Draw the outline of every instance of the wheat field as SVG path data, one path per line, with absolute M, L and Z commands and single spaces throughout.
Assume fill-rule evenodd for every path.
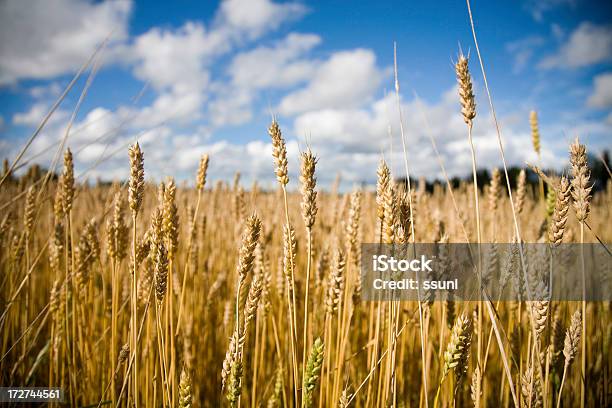
M 430 187 L 424 181 L 406 182 L 406 174 L 393 174 L 381 157 L 375 188 L 342 188 L 339 179 L 328 191 L 317 187 L 317 155 L 309 149 L 302 151 L 299 162 L 289 162 L 280 123 L 273 119 L 268 131 L 273 148 L 269 169 L 276 177 L 276 189 L 242 186 L 239 173 L 232 182 L 207 180 L 207 169 L 214 156 L 204 155 L 192 182 L 179 186 L 171 177 L 156 185 L 146 179 L 147 159 L 137 142 L 123 152 L 130 179 L 107 184 L 78 183 L 75 178 L 71 149 L 63 150 L 63 167 L 58 175 L 35 166 L 23 174 L 14 174 L 7 162 L 2 176 L 0 198 L 3 214 L 0 226 L 0 369 L 2 385 L 60 387 L 65 391 L 65 405 L 83 407 L 114 406 L 145 407 L 349 407 L 610 407 L 610 302 L 530 301 L 367 301 L 362 299 L 361 244 L 454 243 L 596 243 L 604 246 L 611 241 L 612 184 L 594 193 L 586 147 L 577 138 L 568 148 L 566 175 L 525 168 L 509 182 L 506 166 L 493 171 L 490 182 L 479 185 L 474 154 L 470 180 L 454 185 L 447 179 Z M 467 58 L 461 55 L 456 64 L 460 107 L 466 126 L 466 148 L 474 149 L 472 134 L 476 109 Z M 534 150 L 542 150 L 535 111 L 530 117 Z M 299 179 L 289 178 L 289 168 L 299 169 Z
M 145 182 L 146 156 L 135 143 L 125 157 L 132 174 L 128 182 L 94 186 L 75 184 L 70 149 L 65 151 L 63 171 L 58 179 L 46 179 L 38 168 L 19 178 L 9 175 L 3 183 L 1 197 L 5 214 L 1 225 L 2 309 L 2 383 L 62 387 L 71 406 L 277 406 L 536 406 L 579 406 L 583 397 L 586 406 L 607 406 L 609 399 L 609 302 L 503 302 L 495 305 L 495 326 L 482 302 L 360 302 L 360 242 L 457 242 L 476 241 L 478 224 L 483 242 L 510 242 L 514 234 L 506 188 L 498 170 L 479 196 L 482 208 L 476 223 L 472 183 L 465 182 L 451 190 L 440 184 L 429 192 L 422 183 L 413 185 L 409 196 L 406 183 L 396 182 L 383 160 L 379 163 L 377 191 L 358 190 L 341 195 L 337 185 L 329 192 L 316 191 L 316 156 L 309 151 L 302 152 L 301 163 L 288 163 L 280 127 L 274 121 L 269 130 L 274 148 L 274 170 L 280 187 L 275 191 L 244 190 L 238 174 L 233 184 L 207 184 L 208 156 L 203 156 L 193 188 L 178 188 L 171 178 L 158 185 Z M 546 175 L 548 196 L 556 192 L 554 200 L 539 195 L 537 186 L 528 185 L 522 172 L 514 192 L 516 213 L 524 242 L 567 242 L 594 241 L 594 235 L 584 232 L 584 219 L 603 242 L 612 240 L 607 224 L 612 206 L 612 188 L 591 197 L 583 144 L 571 145 L 572 175 L 557 180 Z M 300 166 L 300 180 L 289 180 L 287 166 Z M 530 309 L 536 312 L 537 340 L 532 338 Z M 299 186 L 299 191 L 287 192 L 290 184 Z M 503 352 L 495 340 L 499 331 Z

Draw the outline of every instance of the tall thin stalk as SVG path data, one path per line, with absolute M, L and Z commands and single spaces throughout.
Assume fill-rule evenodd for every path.
M 303 335 L 302 367 L 305 368 L 306 364 L 308 337 L 308 321 L 309 299 L 310 282 L 312 258 L 312 229 L 314 224 L 317 211 L 316 197 L 317 193 L 315 190 L 316 182 L 315 173 L 316 159 L 310 150 L 305 151 L 301 154 L 301 171 L 300 175 L 302 199 L 302 215 L 307 233 L 307 263 L 304 302 Z M 302 401 L 304 401 L 306 389 L 302 389 Z
M 573 205 L 577 219 L 580 224 L 580 254 L 582 285 L 582 329 L 583 335 L 581 357 L 582 372 L 585 377 L 585 381 L 581 381 L 581 407 L 584 407 L 585 401 L 586 365 L 587 354 L 586 345 L 587 330 L 586 321 L 586 277 L 584 247 L 584 227 L 590 213 L 590 205 L 592 185 L 590 185 L 590 173 L 587 160 L 585 145 L 581 145 L 577 137 L 575 141 L 570 147 L 570 158 L 572 173 L 572 189 Z
M 397 62 L 397 52 L 396 45 L 394 42 L 394 69 L 396 102 L 398 107 L 400 130 L 403 152 L 405 170 L 406 174 L 408 198 L 410 215 L 411 243 L 414 251 L 415 237 L 415 232 L 413 214 L 413 207 L 410 174 L 408 166 L 408 157 L 407 153 L 403 122 L 403 117 L 400 98 L 400 89 L 398 77 Z M 428 408 L 428 397 L 427 399 L 428 388 L 426 366 L 425 344 L 423 323 L 424 323 L 422 306 L 421 304 L 420 283 L 417 287 L 417 298 L 419 314 L 419 330 L 421 346 L 421 356 L 423 387 L 423 392 L 425 396 L 425 407 Z M 415 272 L 415 276 L 418 282 L 418 272 Z
M 288 172 L 288 166 L 286 145 L 282 135 L 280 126 L 274 117 L 270 126 L 268 132 L 272 140 L 273 155 L 275 162 L 275 171 L 276 177 L 282 189 L 285 218 L 285 234 L 290 237 L 292 228 L 290 224 L 287 195 L 286 187 L 289 181 Z M 290 261 L 285 266 L 289 276 L 289 285 L 287 290 L 291 292 L 291 296 L 288 295 L 289 316 L 291 333 L 290 332 L 292 353 L 294 392 L 295 404 L 298 404 L 297 384 L 299 384 L 298 375 L 296 348 L 297 335 L 295 289 L 294 264 L 293 260 L 295 256 L 293 244 L 285 239 L 284 244 L 286 247 L 287 257 Z
M 137 217 L 142 205 L 144 190 L 144 167 L 143 154 L 138 143 L 136 143 L 129 149 L 130 167 L 130 177 L 128 193 L 129 197 L 129 205 L 132 212 L 132 256 L 133 268 L 132 272 L 131 313 L 132 345 L 130 349 L 134 359 L 133 382 L 135 407 L 138 408 L 139 404 L 138 373 L 138 349 L 137 344 L 138 334 L 137 325 L 138 321 L 137 300 L 137 257 L 136 250 L 137 244 L 136 240 L 137 232 Z

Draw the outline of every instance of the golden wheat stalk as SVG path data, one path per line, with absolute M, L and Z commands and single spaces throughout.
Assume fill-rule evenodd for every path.
M 315 170 L 317 159 L 309 149 L 301 154 L 301 171 L 300 176 L 302 200 L 301 206 L 302 210 L 302 215 L 307 231 L 307 263 L 304 302 L 303 335 L 302 367 L 306 367 L 306 348 L 308 337 L 308 321 L 310 282 L 312 258 L 312 230 L 317 212 L 317 202 L 316 204 L 317 193 L 315 190 L 316 185 Z M 304 393 L 301 398 L 304 399 Z
M 571 318 L 570 327 L 567 329 L 564 341 L 563 354 L 565 359 L 561 383 L 558 393 L 557 408 L 560 407 L 563 388 L 567 372 L 578 351 L 578 346 L 581 340 L 583 318 L 579 310 L 576 310 Z
M 586 153 L 586 147 L 576 138 L 574 142 L 570 146 L 570 159 L 572 175 L 572 192 L 573 204 L 577 220 L 580 224 L 581 261 L 582 279 L 582 293 L 583 297 L 582 302 L 582 330 L 585 337 L 587 328 L 586 321 L 586 277 L 584 251 L 584 227 L 590 212 L 590 206 L 592 185 L 589 185 L 590 175 Z M 582 346 L 582 373 L 586 372 L 586 343 L 583 339 Z M 585 383 L 581 381 L 581 407 L 584 407 L 586 395 L 585 390 Z

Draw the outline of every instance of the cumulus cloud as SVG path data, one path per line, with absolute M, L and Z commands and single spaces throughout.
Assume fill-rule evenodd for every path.
M 36 103 L 26 112 L 15 113 L 12 118 L 12 123 L 15 125 L 19 125 L 32 127 L 40 124 L 49 111 L 49 106 L 45 103 Z M 67 116 L 67 112 L 61 110 L 57 110 L 50 118 L 48 123 L 51 124 L 64 120 Z
M 155 123 L 165 122 L 170 124 L 174 123 L 183 125 L 196 122 L 201 119 L 201 112 L 202 106 L 205 100 L 205 94 L 195 89 L 193 90 L 185 90 L 184 92 L 170 91 L 160 93 L 150 105 L 139 107 L 128 106 L 118 109 L 124 116 L 133 117 L 131 124 L 138 127 L 148 127 Z
M 210 75 L 207 69 L 219 56 L 230 51 L 236 44 L 242 44 L 244 39 L 254 40 L 264 34 L 277 28 L 286 21 L 300 17 L 307 10 L 299 3 L 276 3 L 270 0 L 228 0 L 222 2 L 210 26 L 206 28 L 203 23 L 189 21 L 177 29 L 163 29 L 155 27 L 134 39 L 133 43 L 118 52 L 119 58 L 135 64 L 134 74 L 140 79 L 151 82 L 155 87 L 161 89 L 172 88 L 176 92 L 195 88 L 204 91 L 209 81 Z M 290 38 L 289 46 L 300 46 L 300 42 L 313 40 L 297 36 Z
M 386 141 L 387 129 L 391 119 L 388 114 L 388 106 L 393 107 L 393 98 L 390 96 L 385 99 L 378 100 L 368 107 L 361 109 L 320 109 L 302 113 L 295 118 L 294 131 L 295 135 L 308 135 L 311 142 L 317 146 L 324 146 L 329 143 L 340 151 L 381 152 Z
M 151 84 L 158 93 L 156 100 L 138 113 L 137 123 L 145 124 L 160 119 L 185 123 L 200 120 L 205 116 L 211 128 L 244 123 L 252 117 L 251 105 L 254 90 L 271 85 L 275 76 L 279 85 L 287 85 L 307 76 L 309 69 L 309 62 L 294 62 L 295 58 L 320 42 L 318 36 L 303 34 L 292 34 L 272 48 L 260 47 L 235 55 L 229 70 L 232 85 L 228 86 L 212 78 L 211 67 L 223 56 L 238 46 L 244 46 L 245 41 L 251 41 L 279 27 L 282 23 L 300 17 L 307 11 L 300 3 L 279 3 L 268 0 L 230 0 L 222 2 L 209 27 L 200 22 L 188 22 L 176 29 L 153 28 L 114 51 L 114 58 L 130 64 L 136 77 Z M 203 111 L 207 101 L 207 112 Z
M 123 178 L 128 176 L 127 145 L 138 139 L 145 152 L 145 167 L 148 180 L 158 180 L 167 175 L 175 175 L 177 179 L 192 180 L 201 154 L 209 153 L 211 157 L 210 180 L 230 179 L 236 171 L 240 171 L 246 186 L 256 179 L 264 188 L 275 188 L 272 160 L 272 148 L 268 140 L 253 139 L 244 143 L 233 143 L 226 140 L 208 141 L 207 136 L 199 131 L 180 132 L 174 128 L 162 125 L 143 131 L 132 125 L 118 131 L 118 125 L 125 119 L 124 113 L 98 108 L 89 112 L 83 120 L 75 124 L 69 143 L 75 154 L 76 172 L 92 179 L 99 177 L 104 179 Z M 320 186 L 326 188 L 330 186 L 337 174 L 341 174 L 344 190 L 363 183 L 371 184 L 375 182 L 377 164 L 382 155 L 392 165 L 394 175 L 401 178 L 404 174 L 403 159 L 396 102 L 393 95 L 386 95 L 360 107 L 317 109 L 298 114 L 295 118 L 281 119 L 281 125 L 287 138 L 291 188 L 297 188 L 299 153 L 308 143 L 320 159 L 317 172 Z M 441 172 L 429 139 L 430 135 L 434 136 L 449 174 L 464 176 L 469 174 L 471 159 L 466 137 L 465 126 L 460 115 L 456 96 L 457 90 L 453 87 L 442 94 L 438 100 L 430 103 L 415 99 L 402 99 L 410 172 L 413 177 L 442 178 Z M 507 159 L 510 164 L 523 165 L 525 161 L 535 162 L 528 129 L 514 128 L 505 118 L 501 118 L 504 129 L 504 137 Z M 479 166 L 489 167 L 501 165 L 494 128 L 487 118 L 483 117 L 475 122 L 474 138 Z M 567 145 L 561 140 L 558 147 L 550 142 L 543 151 L 543 166 L 558 167 L 565 159 Z M 46 149 L 46 161 L 50 160 L 55 149 L 47 149 L 50 142 L 59 140 L 63 134 L 61 127 L 47 129 L 35 143 L 31 151 L 36 152 Z M 594 132 L 602 129 L 576 127 L 571 129 L 542 129 L 547 134 L 560 134 L 564 131 L 575 132 Z
M 75 71 L 84 63 L 98 45 L 112 32 L 113 41 L 124 40 L 127 34 L 127 25 L 132 7 L 132 1 L 105 1 L 101 2 L 70 0 L 35 0 L 27 2 L 15 1 L 0 1 L 0 82 L 0 86 L 14 83 L 21 79 L 32 78 L 37 79 L 48 78 Z
M 61 86 L 57 82 L 53 82 L 49 84 L 31 87 L 28 91 L 28 93 L 31 97 L 35 99 L 52 98 L 59 96 L 62 90 Z
M 256 179 L 263 188 L 275 188 L 272 158 L 272 148 L 269 140 L 252 139 L 243 143 L 221 140 L 211 141 L 199 131 L 180 132 L 170 127 L 160 126 L 142 133 L 130 128 L 116 133 L 117 123 L 121 121 L 121 114 L 96 108 L 74 128 L 85 128 L 71 136 L 70 144 L 74 151 L 78 174 L 88 169 L 87 176 L 93 179 L 99 176 L 106 179 L 127 177 L 129 169 L 126 151 L 128 145 L 138 138 L 145 153 L 145 168 L 147 179 L 158 180 L 169 174 L 192 183 L 201 154 L 208 153 L 211 158 L 209 171 L 211 180 L 229 180 L 237 170 L 241 172 L 243 182 L 246 186 Z M 299 114 L 294 118 L 281 118 L 281 125 L 287 140 L 291 189 L 298 188 L 299 152 L 308 144 L 319 158 L 317 177 L 322 188 L 328 188 L 340 172 L 345 190 L 364 183 L 371 185 L 375 184 L 377 163 L 383 155 L 392 166 L 394 177 L 401 177 L 405 175 L 396 102 L 392 94 L 356 108 L 328 109 L 313 110 Z M 442 178 L 442 174 L 435 156 L 429 137 L 434 136 L 449 175 L 468 176 L 471 168 L 471 158 L 464 124 L 459 112 L 456 86 L 445 91 L 435 102 L 427 102 L 414 98 L 401 98 L 410 172 L 413 177 Z M 599 134 L 610 131 L 610 125 L 582 122 L 571 128 L 542 126 L 542 134 L 562 136 L 547 139 L 541 162 L 546 167 L 558 168 L 567 161 L 567 138 L 564 134 Z M 519 126 L 502 115 L 501 120 L 507 161 L 511 165 L 524 165 L 525 161 L 534 162 L 538 159 L 532 149 L 528 125 Z M 494 125 L 484 116 L 475 121 L 474 139 L 479 167 L 501 167 Z M 112 138 L 99 140 L 102 134 L 115 134 Z M 97 166 L 99 158 L 106 159 Z M 37 144 L 35 152 L 42 146 Z
M 582 22 L 571 34 L 567 42 L 560 47 L 557 53 L 546 57 L 539 63 L 539 67 L 544 69 L 559 68 L 578 68 L 600 63 L 612 61 L 612 25 L 596 25 L 589 22 Z
M 306 140 L 320 159 L 317 168 L 321 186 L 329 187 L 336 175 L 340 172 L 346 188 L 364 183 L 371 185 L 376 181 L 376 167 L 382 155 L 392 167 L 394 177 L 403 177 L 405 173 L 396 102 L 394 96 L 388 95 L 360 108 L 314 110 L 298 115 L 289 134 L 297 135 L 302 139 L 306 135 Z M 468 176 L 471 168 L 471 157 L 464 124 L 459 112 L 455 87 L 442 94 L 438 101 L 429 103 L 416 99 L 402 99 L 402 107 L 409 165 L 411 177 L 442 178 L 443 176 L 430 141 L 430 136 L 434 137 L 448 173 L 452 175 Z M 486 117 L 475 121 L 474 138 L 479 168 L 501 167 L 495 127 Z M 529 129 L 509 126 L 503 128 L 504 146 L 507 160 L 510 165 L 524 166 L 526 161 L 535 162 L 537 158 L 531 147 Z M 559 163 L 563 163 L 567 145 L 550 145 L 543 153 L 542 162 L 545 167 L 559 167 Z M 258 176 L 267 181 L 273 176 L 270 168 L 264 167 L 267 173 Z M 501 118 L 503 126 L 507 121 Z M 300 142 L 303 148 L 306 142 Z
M 209 37 L 202 24 L 189 22 L 183 26 L 173 31 L 154 28 L 137 37 L 129 50 L 131 58 L 136 61 L 134 71 L 136 77 L 149 82 L 157 89 L 166 89 L 171 88 L 179 93 L 191 88 L 203 90 L 208 82 L 208 74 L 204 69 L 204 58 L 215 52 L 216 43 L 209 41 Z
M 9 6 L 29 19 L 24 26 L 37 28 L 45 24 L 51 27 L 39 36 L 50 39 L 59 31 L 58 38 L 72 37 L 62 43 L 70 45 L 81 39 L 78 50 L 84 61 L 97 45 L 90 40 L 111 23 L 109 16 L 122 17 L 114 38 L 119 40 L 106 49 L 106 63 L 119 63 L 154 91 L 154 98 L 145 105 L 120 105 L 113 111 L 100 106 L 85 112 L 82 120 L 74 124 L 68 143 L 75 153 L 75 163 L 78 170 L 89 169 L 88 176 L 108 178 L 125 177 L 125 160 L 114 155 L 138 138 L 146 152 L 150 166 L 146 174 L 153 177 L 178 172 L 179 178 L 194 165 L 189 157 L 202 150 L 202 145 L 215 127 L 243 123 L 252 117 L 251 106 L 256 93 L 265 88 L 290 86 L 308 79 L 314 70 L 313 62 L 299 58 L 321 41 L 317 35 L 293 33 L 270 47 L 261 46 L 238 54 L 223 80 L 212 78 L 211 69 L 223 57 L 237 48 L 244 49 L 252 42 L 286 22 L 303 16 L 308 10 L 298 2 L 278 2 L 270 0 L 229 0 L 222 3 L 209 24 L 191 21 L 177 28 L 154 27 L 138 36 L 128 39 L 126 27 L 132 3 L 124 2 L 122 8 L 113 9 L 121 2 L 91 3 L 87 1 L 57 0 L 51 24 L 37 22 L 40 16 L 27 14 L 24 7 Z M 34 126 L 45 115 L 49 99 L 60 91 L 58 84 L 53 83 L 29 88 L 28 93 L 35 100 L 30 109 L 13 115 L 12 122 L 22 126 Z M 44 130 L 34 142 L 26 158 L 32 157 L 41 162 L 49 162 L 65 131 L 58 121 L 66 116 L 58 111 Z M 2 63 L 7 60 L 16 60 L 14 55 L 6 54 L 10 49 L 3 43 L 2 50 L 7 57 L 0 62 L 0 75 L 14 82 L 23 78 L 50 78 L 70 71 L 76 57 L 67 58 L 67 50 L 50 48 L 49 53 L 62 59 L 63 63 L 52 69 L 43 70 L 34 75 L 9 76 Z M 95 26 L 95 30 L 84 34 L 78 30 L 82 18 Z M 212 148 L 235 153 L 241 146 L 223 148 L 219 145 Z M 43 65 L 28 52 L 24 52 L 34 65 Z M 250 144 L 246 151 L 257 154 L 257 144 Z M 264 64 L 267 57 L 277 62 L 274 67 Z M 258 72 L 259 82 L 253 81 L 252 72 Z M 39 37 L 33 41 L 43 41 L 42 47 L 50 47 Z M 11 154 L 15 147 L 3 146 Z M 24 44 L 15 38 L 16 48 Z M 193 127 L 199 121 L 210 124 Z M 36 10 L 45 11 L 46 3 Z M 244 156 L 236 155 L 236 160 L 243 160 Z M 187 160 L 176 160 L 184 155 Z M 124 10 L 114 14 L 112 10 Z
M 107 139 L 110 132 L 116 127 L 117 119 L 113 112 L 107 110 L 102 108 L 96 108 L 91 111 L 80 121 L 75 122 L 67 140 L 67 146 L 71 148 L 73 152 L 77 152 L 83 148 L 87 144 L 103 143 Z M 65 135 L 66 128 L 63 119 L 67 119 L 67 114 L 60 112 L 58 117 L 53 119 L 58 112 L 56 111 L 47 125 L 33 142 L 26 157 L 34 157 L 43 162 L 49 163 L 53 157 L 60 142 Z M 33 126 L 38 125 L 43 116 L 32 115 L 32 119 L 28 125 Z M 47 112 L 46 108 L 40 112 L 44 116 Z
M 155 100 L 149 105 L 138 109 L 131 107 L 122 107 L 123 114 L 136 116 L 135 124 L 143 126 L 160 121 L 192 122 L 201 118 L 201 112 L 210 82 L 209 66 L 213 58 L 228 50 L 229 45 L 218 31 L 207 30 L 202 23 L 189 22 L 175 29 L 164 29 L 155 27 L 137 37 L 130 43 L 115 50 L 114 58 L 132 64 L 134 76 L 146 83 L 150 84 L 157 93 Z
M 376 165 L 382 154 L 393 166 L 395 175 L 400 177 L 405 175 L 397 109 L 394 96 L 390 95 L 374 101 L 366 107 L 355 109 L 330 109 L 307 112 L 296 117 L 294 133 L 298 135 L 309 135 L 308 140 L 320 157 L 321 168 L 326 167 L 333 176 L 340 168 L 345 179 L 356 183 L 363 182 L 374 183 Z M 457 89 L 453 87 L 442 94 L 436 103 L 427 103 L 416 98 L 401 100 L 410 172 L 413 177 L 439 178 L 443 176 L 430 141 L 430 136 L 434 137 L 448 173 L 464 176 L 470 173 L 471 157 L 466 134 L 466 128 L 460 115 L 457 100 Z M 474 139 L 479 167 L 501 166 L 495 128 L 489 119 L 485 117 L 476 121 L 474 129 Z M 528 129 L 508 126 L 503 129 L 506 158 L 510 165 L 524 165 L 526 161 L 534 162 L 537 158 L 532 148 Z M 543 166 L 558 167 L 567 146 L 559 150 L 552 148 L 543 152 Z M 507 122 L 503 117 L 502 124 Z
M 599 108 L 608 108 L 612 107 L 612 71 L 607 73 L 601 74 L 594 78 L 594 88 L 593 92 L 589 97 L 587 101 L 588 106 Z
M 238 31 L 244 32 L 251 37 L 255 37 L 270 29 L 276 29 L 282 22 L 299 18 L 303 16 L 308 10 L 301 4 L 296 2 L 292 2 L 280 4 L 267 0 L 225 0 L 221 5 L 219 14 L 217 18 L 219 25 Z
M 111 61 L 121 60 L 136 64 L 136 75 L 158 86 L 183 86 L 188 80 L 195 80 L 194 85 L 205 85 L 208 76 L 200 68 L 202 59 L 228 51 L 234 43 L 256 38 L 279 27 L 282 23 L 299 18 L 308 11 L 304 6 L 297 2 L 279 3 L 268 0 L 229 0 L 222 2 L 209 29 L 198 23 L 189 22 L 176 31 L 153 29 L 137 38 L 133 45 L 127 43 L 128 23 L 132 8 L 132 0 L 95 2 L 90 0 L 35 0 L 27 2 L 13 1 L 0 2 L 0 85 L 12 84 L 22 79 L 45 79 L 75 71 L 110 33 L 113 45 L 108 51 Z
M 105 180 L 119 179 L 127 177 L 129 170 L 129 164 L 127 158 L 127 147 L 132 143 L 138 140 L 146 151 L 149 162 L 146 175 L 159 178 L 163 173 L 165 162 L 156 157 L 162 157 L 166 162 L 170 161 L 173 150 L 170 143 L 176 135 L 172 129 L 162 124 L 151 125 L 143 129 L 125 123 L 124 112 L 111 111 L 107 109 L 98 107 L 88 112 L 83 119 L 74 123 L 64 148 L 70 147 L 74 155 L 75 165 L 75 171 L 81 182 L 86 178 L 94 179 L 99 177 Z M 65 123 L 55 121 L 49 124 L 33 142 L 24 159 L 29 162 L 34 161 L 49 166 L 65 134 Z M 22 146 L 13 143 L 9 146 L 0 146 L 0 153 L 12 158 Z
M 233 83 L 236 87 L 247 88 L 287 87 L 310 78 L 315 71 L 315 61 L 299 58 L 321 42 L 321 38 L 313 34 L 290 33 L 287 37 L 277 43 L 272 47 L 261 46 L 251 50 L 237 54 L 233 59 L 229 69 L 229 74 Z
M 252 106 L 259 92 L 267 90 L 286 89 L 306 81 L 314 75 L 319 61 L 304 57 L 307 53 L 321 42 L 320 37 L 313 34 L 291 33 L 271 46 L 259 46 L 247 51 L 237 53 L 233 58 L 227 71 L 227 82 L 218 81 L 213 85 L 214 95 L 208 106 L 208 111 L 212 127 L 216 128 L 226 125 L 237 125 L 247 122 L 253 117 Z
M 33 126 L 41 122 L 44 116 L 47 112 L 47 107 L 42 104 L 36 104 L 31 107 L 29 111 L 14 114 L 12 119 L 12 123 L 16 125 L 22 125 Z
M 251 90 L 245 88 L 231 87 L 224 87 L 218 91 L 216 98 L 210 102 L 208 109 L 208 113 L 212 127 L 217 128 L 227 125 L 239 125 L 247 122 L 253 117 L 252 108 L 251 108 L 254 96 Z
M 333 109 L 359 106 L 370 99 L 373 92 L 377 90 L 384 75 L 376 64 L 376 57 L 372 51 L 367 49 L 356 49 L 356 50 L 336 52 L 326 61 L 318 67 L 312 79 L 307 86 L 289 94 L 282 99 L 278 108 L 281 113 L 289 115 L 315 109 Z
M 0 32 L 4 40 L 0 47 L 0 84 L 15 82 L 23 78 L 50 78 L 71 71 L 80 65 L 113 28 L 115 41 L 106 51 L 108 63 L 122 63 L 138 79 L 150 85 L 155 92 L 154 100 L 145 106 L 127 105 L 119 106 L 114 114 L 106 113 L 107 118 L 94 120 L 116 126 L 123 121 L 129 121 L 130 130 L 140 131 L 156 124 L 171 124 L 184 125 L 204 119 L 214 127 L 229 124 L 240 124 L 252 117 L 251 104 L 255 91 L 272 85 L 275 78 L 280 79 L 278 86 L 288 86 L 307 78 L 312 71 L 312 62 L 305 60 L 297 62 L 296 58 L 318 44 L 321 38 L 310 34 L 291 34 L 271 48 L 259 47 L 238 55 L 229 74 L 233 85 L 229 88 L 212 82 L 210 68 L 225 54 L 256 39 L 286 22 L 303 16 L 308 10 L 298 2 L 276 2 L 272 0 L 230 0 L 222 2 L 209 25 L 191 21 L 178 28 L 154 28 L 131 39 L 127 39 L 127 24 L 132 6 L 131 1 L 94 3 L 86 0 L 56 0 L 41 3 L 31 9 L 17 2 L 0 3 Z M 15 114 L 11 121 L 16 125 L 33 126 L 39 123 L 46 111 L 49 98 L 56 97 L 61 90 L 57 82 L 30 88 L 28 92 L 35 101 L 27 111 Z M 56 132 L 50 130 L 39 138 L 42 148 Z M 87 114 L 87 122 L 104 108 L 95 108 Z M 264 63 L 267 56 L 276 61 L 275 70 Z M 263 74 L 248 87 L 252 72 Z M 66 117 L 58 111 L 52 118 L 55 122 Z M 38 67 L 36 72 L 29 70 L 29 66 Z M 208 110 L 204 111 L 204 103 L 209 101 Z M 22 33 L 26 26 L 29 33 Z

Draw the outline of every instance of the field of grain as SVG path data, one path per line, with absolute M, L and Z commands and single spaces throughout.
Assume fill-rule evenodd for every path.
M 289 162 L 280 124 L 274 119 L 267 130 L 274 150 L 269 165 L 278 182 L 275 191 L 242 185 L 238 173 L 233 182 L 207 181 L 207 165 L 216 157 L 204 155 L 191 183 L 179 186 L 171 177 L 156 185 L 147 180 L 147 154 L 136 142 L 123 152 L 130 179 L 109 184 L 76 183 L 71 149 L 63 149 L 63 168 L 57 175 L 35 167 L 17 176 L 6 164 L 0 184 L 1 223 L 0 228 L 0 383 L 5 386 L 62 387 L 69 406 L 190 407 L 349 407 L 610 407 L 610 302 L 528 301 L 364 301 L 361 297 L 361 244 L 456 243 L 597 243 L 604 246 L 611 241 L 612 191 L 610 179 L 595 193 L 586 148 L 577 137 L 568 149 L 565 175 L 525 168 L 509 182 L 505 166 L 493 171 L 490 183 L 477 185 L 478 164 L 473 156 L 473 179 L 453 186 L 448 179 L 431 187 L 422 182 L 406 183 L 406 174 L 392 174 L 381 156 L 375 188 L 342 188 L 339 181 L 328 191 L 317 187 L 317 155 L 308 148 L 301 153 L 300 162 Z M 466 148 L 473 148 L 472 131 L 476 110 L 467 58 L 461 55 L 455 65 L 459 87 L 458 104 L 465 122 Z M 541 152 L 536 113 L 531 116 L 534 150 Z M 290 179 L 288 168 L 299 168 L 299 179 Z
M 280 187 L 275 191 L 244 190 L 238 174 L 233 184 L 207 184 L 208 156 L 203 156 L 193 188 L 178 188 L 172 178 L 159 185 L 145 184 L 146 156 L 135 143 L 129 150 L 130 179 L 124 183 L 96 186 L 75 184 L 70 150 L 65 150 L 63 171 L 56 181 L 33 170 L 21 178 L 6 177 L 2 186 L 3 221 L 1 225 L 2 383 L 14 385 L 61 386 L 72 406 L 122 405 L 127 406 L 396 406 L 579 406 L 583 397 L 586 406 L 606 406 L 609 401 L 609 303 L 541 302 L 360 302 L 360 242 L 446 242 L 511 242 L 515 233 L 506 187 L 498 170 L 479 196 L 480 210 L 476 219 L 472 183 L 463 183 L 453 190 L 438 184 L 431 193 L 421 186 L 396 182 L 381 159 L 376 191 L 318 192 L 316 185 L 316 155 L 303 151 L 300 163 L 287 163 L 281 128 L 274 121 L 268 130 L 274 146 L 274 169 Z M 513 194 L 516 218 L 524 242 L 567 242 L 594 241 L 593 230 L 606 243 L 612 239 L 608 225 L 612 200 L 610 188 L 591 197 L 584 145 L 571 145 L 572 174 L 558 179 L 551 175 L 547 200 L 520 175 Z M 287 167 L 300 165 L 300 180 L 288 180 Z M 287 193 L 286 186 L 299 185 L 300 192 Z

